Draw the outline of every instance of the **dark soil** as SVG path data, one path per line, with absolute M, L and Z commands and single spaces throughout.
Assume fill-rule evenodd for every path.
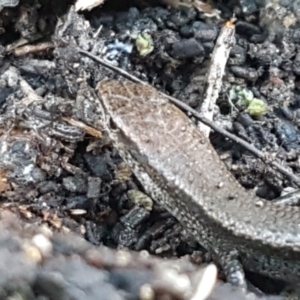
M 187 257 L 198 264 L 211 261 L 209 255 L 187 234 L 173 217 L 144 194 L 142 188 L 105 137 L 101 137 L 101 121 L 96 113 L 97 101 L 93 87 L 105 77 L 123 79 L 121 75 L 104 67 L 78 51 L 84 50 L 102 58 L 197 109 L 205 89 L 205 77 L 213 48 L 221 26 L 236 12 L 236 45 L 232 48 L 214 121 L 277 159 L 292 173 L 299 174 L 300 112 L 300 65 L 299 42 L 300 30 L 297 21 L 300 10 L 294 2 L 260 6 L 256 1 L 220 1 L 214 5 L 220 10 L 220 19 L 193 8 L 168 8 L 158 1 L 131 1 L 118 3 L 112 0 L 88 13 L 77 15 L 67 1 L 23 1 L 15 7 L 5 8 L 0 12 L 0 128 L 1 132 L 0 155 L 1 192 L 0 253 L 1 266 L 0 299 L 16 299 L 16 294 L 22 294 L 23 299 L 138 299 L 141 285 L 152 284 L 156 293 L 155 299 L 187 299 L 168 284 L 157 287 L 154 282 L 161 280 L 160 260 L 150 256 L 147 261 L 138 260 L 139 254 L 132 252 L 129 264 L 121 268 L 116 261 L 118 253 L 110 249 L 145 250 L 165 258 Z M 297 188 L 293 183 L 242 148 L 220 135 L 212 132 L 211 141 L 228 167 L 244 187 L 252 190 L 259 196 L 271 201 Z M 268 104 L 268 113 L 258 117 L 251 117 L 246 107 L 237 102 L 232 105 L 228 96 L 236 87 L 252 92 L 254 96 Z M 24 245 L 39 233 L 45 233 L 55 250 L 29 263 L 24 257 Z M 263 279 L 256 274 L 249 274 L 250 281 L 268 294 L 278 294 L 284 291 L 285 284 Z M 212 299 L 249 299 L 220 281 Z M 143 57 L 134 43 L 137 36 L 145 36 L 146 32 L 152 37 L 155 50 Z M 182 272 L 197 274 L 197 266 L 186 259 Z M 86 243 L 68 232 L 83 236 L 90 244 Z M 82 126 L 75 125 L 72 120 L 80 121 Z M 151 211 L 144 204 L 153 205 Z M 90 276 L 94 281 L 83 281 Z M 13 217 L 8 211 L 18 215 Z

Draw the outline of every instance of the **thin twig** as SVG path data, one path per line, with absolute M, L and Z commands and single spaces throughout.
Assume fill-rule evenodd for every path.
M 144 85 L 148 85 L 148 84 L 134 76 L 129 74 L 129 73 L 124 70 L 112 65 L 106 61 L 86 51 L 80 49 L 78 52 L 90 58 L 104 66 L 114 71 L 131 80 L 134 82 L 139 83 Z
M 292 173 L 277 162 L 273 160 L 268 159 L 268 156 L 263 152 L 258 149 L 254 146 L 245 141 L 224 129 L 220 127 L 213 122 L 204 117 L 199 113 L 186 104 L 179 100 L 163 93 L 159 92 L 162 96 L 167 98 L 174 104 L 181 109 L 193 115 L 196 119 L 200 121 L 215 131 L 230 139 L 243 147 L 254 155 L 261 159 L 265 163 L 275 168 L 296 184 L 300 188 L 300 178 Z M 120 74 L 126 78 L 132 80 L 133 82 L 142 84 L 147 86 L 151 86 L 150 85 L 141 80 L 125 71 L 117 67 L 113 66 L 107 62 L 95 56 L 90 53 L 83 50 L 79 50 L 79 54 L 80 53 L 98 62 L 108 68 Z
M 222 80 L 225 72 L 225 68 L 229 57 L 230 51 L 234 43 L 235 37 L 235 27 L 234 23 L 235 19 L 232 19 L 223 26 L 217 39 L 211 58 L 210 66 L 206 76 L 206 87 L 204 95 L 203 100 L 200 107 L 200 111 L 203 116 L 209 120 L 213 120 L 213 116 L 215 105 L 222 87 Z M 199 122 L 198 127 L 201 132 L 208 138 L 210 133 L 210 128 L 201 122 Z
M 62 117 L 62 121 L 63 120 L 69 124 L 73 126 L 74 126 L 78 127 L 82 129 L 92 136 L 99 138 L 101 138 L 103 136 L 101 132 L 100 131 L 93 128 L 83 123 L 72 118 Z

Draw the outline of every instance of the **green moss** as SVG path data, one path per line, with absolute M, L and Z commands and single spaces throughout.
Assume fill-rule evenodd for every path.
M 263 101 L 259 99 L 255 98 L 253 98 L 249 103 L 247 107 L 247 110 L 251 116 L 258 117 L 259 117 L 265 114 L 268 110 L 267 104 Z
M 268 111 L 268 107 L 266 103 L 262 100 L 254 97 L 252 91 L 246 89 L 246 88 L 237 87 L 230 89 L 229 96 L 229 100 L 230 104 L 236 106 L 240 110 L 246 109 L 251 116 L 255 117 L 259 117 L 263 115 Z
M 145 33 L 137 36 L 136 41 L 136 45 L 137 49 L 141 56 L 145 56 L 151 53 L 154 49 L 152 37 L 149 34 Z

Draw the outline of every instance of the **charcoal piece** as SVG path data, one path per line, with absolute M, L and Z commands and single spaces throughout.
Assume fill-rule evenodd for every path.
M 278 50 L 275 44 L 266 41 L 262 44 L 249 44 L 249 49 L 248 53 L 251 58 L 257 60 L 257 64 L 259 64 L 259 66 L 263 66 L 272 64 L 272 66 L 278 66 L 282 63 L 282 59 L 279 54 Z
M 65 201 L 66 205 L 65 203 L 67 209 L 90 209 L 90 202 L 86 196 L 84 195 L 77 195 L 79 196 L 70 197 L 66 197 Z
M 240 5 L 242 8 L 243 13 L 246 15 L 250 15 L 258 11 L 258 7 L 255 0 L 240 0 Z
M 205 42 L 202 44 L 205 50 L 205 57 L 208 58 L 209 58 L 213 50 L 215 45 L 214 44 L 213 42 Z
M 45 194 L 51 192 L 56 192 L 56 194 L 59 190 L 59 184 L 58 184 L 54 181 L 44 181 L 37 185 L 39 191 L 41 194 Z
M 101 182 L 102 182 L 100 178 L 98 177 L 89 177 L 88 180 L 88 186 L 87 197 L 90 198 L 96 198 L 100 196 Z
M 215 26 L 210 25 L 203 22 L 198 21 L 194 21 L 191 25 L 186 25 L 181 27 L 180 32 L 183 37 L 187 38 L 194 37 L 198 40 L 202 42 L 211 42 L 215 40 L 218 34 L 218 28 Z
M 193 38 L 189 39 L 188 39 L 173 43 L 171 54 L 174 57 L 178 59 L 185 59 L 199 57 L 204 56 L 205 52 L 204 48 L 200 42 Z
M 297 54 L 292 66 L 292 71 L 293 69 L 294 74 L 299 76 L 300 74 L 300 53 Z
M 118 14 L 115 19 L 113 24 L 114 24 L 115 29 L 119 32 L 123 32 L 127 30 L 131 29 L 131 28 L 136 20 L 139 18 L 139 12 L 137 8 L 132 8 L 127 11 L 119 13 Z
M 111 233 L 111 236 L 114 242 L 120 247 L 133 247 L 136 243 L 138 239 L 139 234 L 138 233 L 136 230 L 128 227 L 126 228 L 120 223 L 118 223 L 113 229 Z
M 99 246 L 108 235 L 109 233 L 107 226 L 104 224 L 96 224 L 90 221 L 88 221 L 85 223 L 86 229 L 86 233 L 85 235 L 87 240 L 93 244 Z
M 63 178 L 63 182 L 62 184 L 63 186 L 67 191 L 80 193 L 84 193 L 87 191 L 87 187 L 86 180 L 82 178 L 70 176 L 68 177 Z
M 238 21 L 236 24 L 236 31 L 238 34 L 242 34 L 248 37 L 250 37 L 255 34 L 260 34 L 262 33 L 260 27 L 254 24 L 248 22 L 242 21 Z
M 300 29 L 295 29 L 293 33 L 293 42 L 298 43 L 300 43 Z
M 86 164 L 93 174 L 95 176 L 100 177 L 103 181 L 108 181 L 112 180 L 111 175 L 109 171 L 109 163 L 111 163 L 107 160 L 107 156 L 95 156 L 88 152 L 83 155 Z
M 252 125 L 253 124 L 253 120 L 251 116 L 249 114 L 243 113 L 241 114 L 239 114 L 237 120 L 240 123 L 246 128 Z
M 228 65 L 241 65 L 245 63 L 247 58 L 247 54 L 246 49 L 239 45 L 235 45 L 231 50 L 230 53 L 229 62 L 228 60 Z
M 145 12 L 145 16 L 150 17 L 155 22 L 158 27 L 158 29 L 166 29 L 166 23 L 165 23 L 168 18 L 170 14 L 170 10 L 166 9 L 162 7 L 153 7 L 151 8 L 145 9 L 144 14 Z
M 192 9 L 188 9 L 186 10 L 175 10 L 170 14 L 166 20 L 166 26 L 170 29 L 177 31 L 181 28 L 180 27 L 185 25 L 189 23 L 196 18 L 196 11 Z
M 0 87 L 1 88 L 0 99 L 0 107 L 5 103 L 8 96 L 12 93 L 13 89 L 9 87 Z
M 237 66 L 232 66 L 231 65 L 230 70 L 235 76 L 245 79 L 246 79 L 250 81 L 255 81 L 258 79 L 259 75 L 258 71 L 252 68 L 243 67 Z
M 149 218 L 150 212 L 145 209 L 141 207 L 135 206 L 134 208 L 129 211 L 126 215 L 120 218 L 120 221 L 124 226 L 132 228 L 136 228 L 142 223 Z
M 276 128 L 275 126 L 277 136 L 279 140 L 287 150 L 288 151 L 293 148 L 298 148 L 299 146 L 299 133 L 295 127 L 291 122 L 286 121 L 282 122 L 276 124 Z

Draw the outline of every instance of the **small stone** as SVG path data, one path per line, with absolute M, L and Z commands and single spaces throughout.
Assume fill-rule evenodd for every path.
M 185 59 L 204 56 L 205 52 L 204 48 L 200 42 L 193 38 L 190 39 L 188 39 L 177 42 L 174 43 L 172 49 L 172 56 L 178 59 Z

